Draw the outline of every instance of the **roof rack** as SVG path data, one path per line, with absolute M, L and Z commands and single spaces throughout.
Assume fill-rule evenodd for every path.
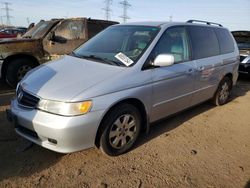
M 224 27 L 222 25 L 217 23 L 205 21 L 199 20 L 188 20 L 187 23 L 192 23 L 196 22 L 201 23 L 206 23 L 208 25 L 217 25 L 221 27 Z

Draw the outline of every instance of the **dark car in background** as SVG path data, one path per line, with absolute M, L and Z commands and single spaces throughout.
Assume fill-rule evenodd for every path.
M 240 51 L 240 58 L 239 73 L 242 74 L 250 76 L 250 31 L 233 31 L 232 33 L 237 43 L 238 47 Z
M 0 30 L 0 38 L 16 38 L 19 34 L 20 36 L 26 33 L 27 29 L 28 28 L 22 27 L 17 27 L 13 28 L 5 28 Z
M 24 76 L 28 71 L 37 66 L 48 61 L 56 59 L 63 55 L 71 53 L 75 49 L 98 33 L 109 26 L 118 23 L 113 21 L 99 20 L 84 18 L 69 18 L 67 19 L 54 19 L 47 21 L 42 20 L 20 38 L 6 39 L 0 40 L 0 77 L 6 80 L 10 85 L 15 86 Z

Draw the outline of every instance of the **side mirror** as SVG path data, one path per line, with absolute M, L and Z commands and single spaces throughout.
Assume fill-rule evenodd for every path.
M 157 66 L 162 67 L 169 66 L 174 64 L 174 56 L 170 54 L 160 54 L 162 55 L 158 55 L 155 59 L 153 63 L 153 66 Z
M 51 42 L 64 43 L 68 42 L 67 41 L 67 39 L 61 36 L 59 36 L 55 35 L 55 33 L 53 30 L 50 34 L 49 39 Z
M 53 30 L 49 35 L 48 39 L 51 41 L 54 41 L 55 39 L 55 32 Z

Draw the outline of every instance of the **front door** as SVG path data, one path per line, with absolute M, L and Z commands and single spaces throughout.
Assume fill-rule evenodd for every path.
M 44 49 L 46 54 L 48 54 L 51 56 L 63 55 L 71 53 L 71 52 L 82 44 L 87 40 L 85 23 L 85 19 L 67 19 L 60 22 L 59 23 L 52 31 L 54 33 L 52 38 L 51 35 L 52 35 L 50 32 L 43 42 Z
M 166 30 L 163 34 L 156 46 L 151 55 L 153 60 L 157 55 L 162 54 L 171 54 L 174 56 L 175 62 L 173 65 L 166 67 L 160 67 L 152 69 L 153 91 L 152 104 L 152 108 L 151 121 L 155 121 L 159 119 L 175 113 L 188 107 L 190 103 L 192 97 L 192 93 L 194 88 L 194 78 L 193 74 L 194 68 L 194 62 L 190 60 L 189 41 L 187 32 L 185 27 L 173 27 Z

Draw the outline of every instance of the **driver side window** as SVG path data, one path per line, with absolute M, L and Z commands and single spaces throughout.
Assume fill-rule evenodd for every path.
M 188 40 L 188 36 L 185 28 L 183 27 L 172 27 L 174 28 L 167 29 L 163 34 L 155 47 L 153 54 L 154 58 L 158 55 L 163 54 L 170 54 L 174 56 L 174 62 L 177 63 L 186 61 L 190 60 L 190 56 Z
M 84 39 L 85 38 L 84 25 L 84 21 L 82 20 L 65 20 L 67 21 L 63 21 L 56 29 L 55 32 L 55 36 L 62 38 L 66 40 Z

